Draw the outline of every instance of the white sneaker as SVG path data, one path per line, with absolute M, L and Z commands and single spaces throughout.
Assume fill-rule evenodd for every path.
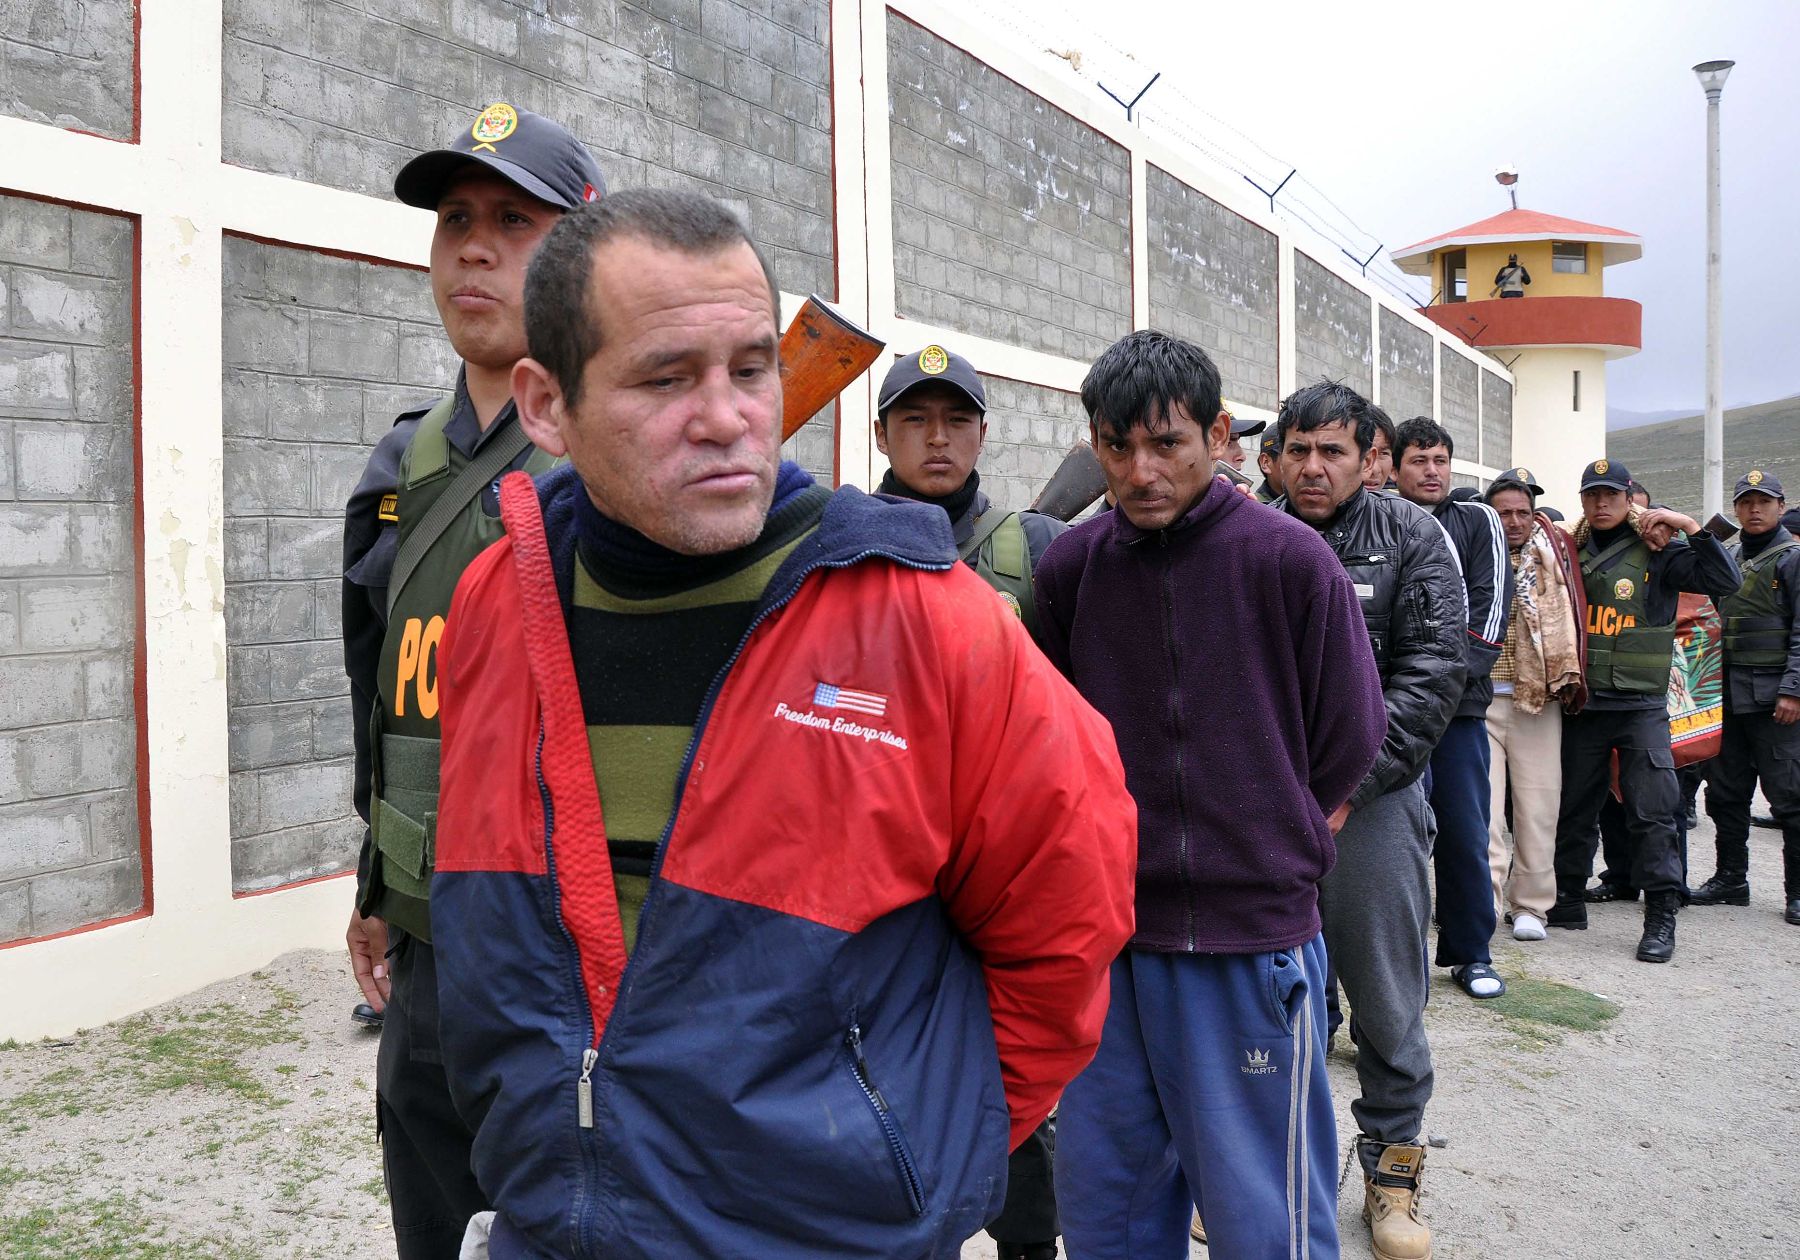
M 1547 935 L 1545 921 L 1540 917 L 1527 911 L 1514 915 L 1512 934 L 1516 941 L 1544 941 Z

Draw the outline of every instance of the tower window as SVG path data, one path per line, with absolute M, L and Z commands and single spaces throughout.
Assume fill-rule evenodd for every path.
M 1553 272 L 1567 274 L 1587 274 L 1587 244 L 1583 242 L 1554 241 L 1552 245 Z
M 1443 271 L 1442 288 L 1442 301 L 1447 302 L 1463 302 L 1467 300 L 1466 250 L 1446 251 L 1442 258 Z

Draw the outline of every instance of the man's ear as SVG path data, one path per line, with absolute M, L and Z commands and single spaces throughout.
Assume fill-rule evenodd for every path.
M 886 423 L 879 415 L 872 423 L 873 434 L 878 451 L 884 455 L 888 455 Z
M 1209 447 L 1216 459 L 1222 457 L 1230 441 L 1230 429 L 1232 418 L 1229 412 L 1221 410 L 1208 428 Z
M 544 365 L 528 357 L 517 362 L 512 370 L 511 383 L 513 397 L 522 429 L 535 446 L 554 457 L 563 457 L 569 452 L 563 434 L 564 402 L 561 388 L 555 377 Z

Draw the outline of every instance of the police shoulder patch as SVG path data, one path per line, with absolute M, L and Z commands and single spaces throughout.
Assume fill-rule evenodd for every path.
M 1020 602 L 1016 595 L 1008 591 L 999 591 L 998 594 L 1000 598 L 1010 609 L 1017 618 L 1024 619 Z
M 398 523 L 397 504 L 397 494 L 391 493 L 382 496 L 379 502 L 377 516 L 381 522 Z

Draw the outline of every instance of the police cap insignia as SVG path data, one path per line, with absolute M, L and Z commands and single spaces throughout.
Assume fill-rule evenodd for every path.
M 928 375 L 940 375 L 950 367 L 948 354 L 943 347 L 934 344 L 923 348 L 918 357 L 919 370 Z
M 1595 461 L 1592 467 L 1592 471 L 1597 474 L 1605 474 L 1609 469 L 1609 462 L 1605 459 L 1600 459 Z
M 1759 470 L 1753 470 L 1747 475 L 1746 479 L 1750 485 L 1754 486 L 1762 484 L 1763 479 L 1763 473 Z
M 1533 480 L 1532 475 L 1527 468 L 1520 466 L 1514 470 L 1517 478 L 1522 481 L 1527 482 Z
M 505 139 L 516 130 L 519 120 L 517 112 L 511 105 L 503 102 L 496 102 L 487 107 L 477 118 L 471 129 L 472 139 L 484 144 L 492 144 Z

